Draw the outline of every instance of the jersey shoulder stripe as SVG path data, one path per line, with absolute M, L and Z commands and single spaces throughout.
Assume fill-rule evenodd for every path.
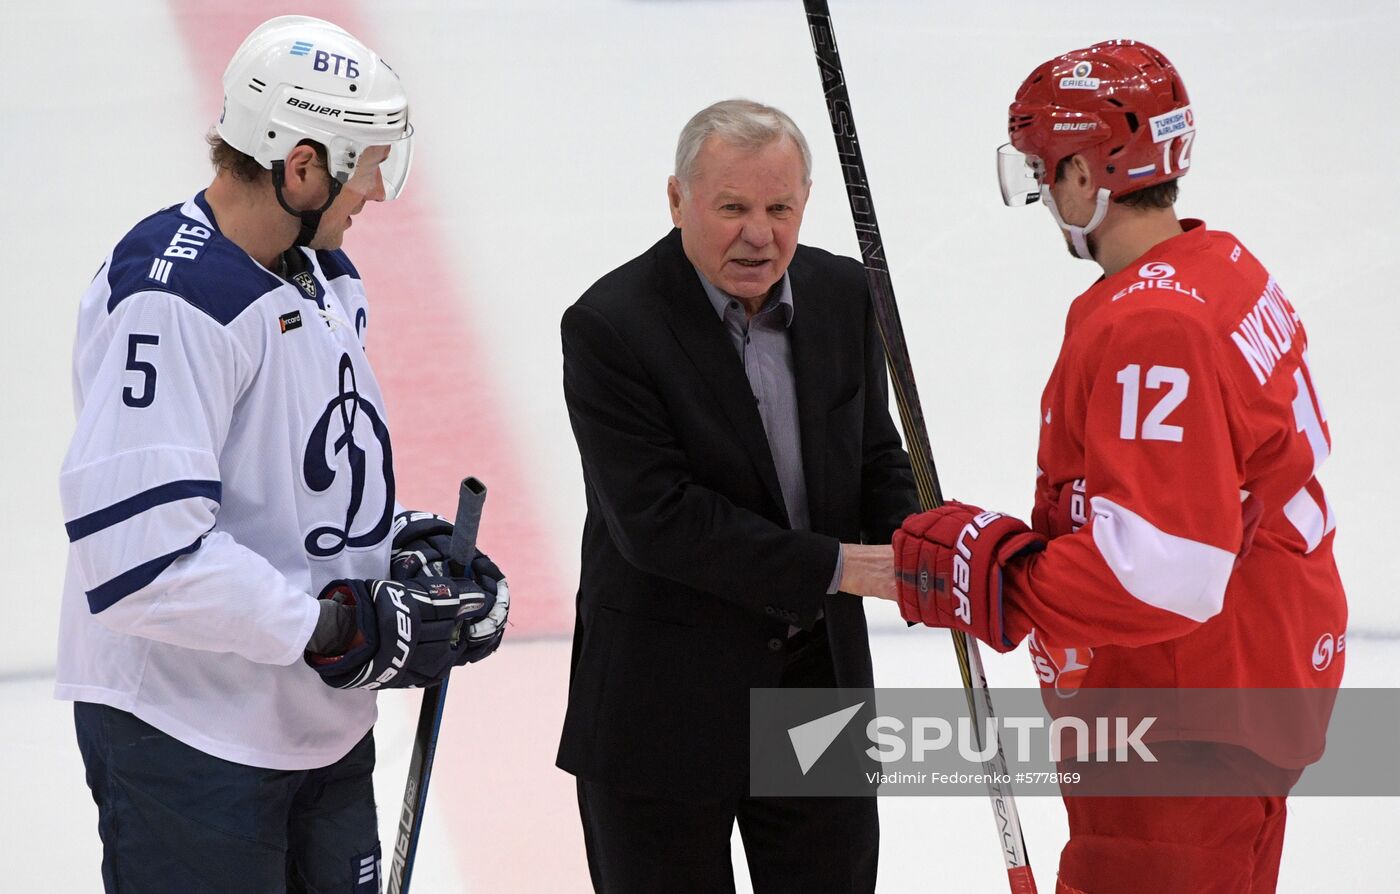
M 139 222 L 116 246 L 106 273 L 110 294 L 106 307 L 110 314 L 125 299 L 137 293 L 155 291 L 170 293 L 224 325 L 228 325 L 261 297 L 285 284 L 219 232 L 202 192 L 191 201 L 164 209 Z
M 348 276 L 357 280 L 361 279 L 360 275 L 343 250 L 330 251 L 322 250 L 316 252 L 316 259 L 326 280 L 330 281 L 344 276 Z
M 70 542 L 75 542 L 133 517 L 152 508 L 185 499 L 200 497 L 219 503 L 222 495 L 222 482 L 211 480 L 179 480 L 153 487 L 104 508 L 67 522 L 65 526 Z

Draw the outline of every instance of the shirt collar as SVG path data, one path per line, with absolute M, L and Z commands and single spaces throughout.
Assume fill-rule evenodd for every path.
M 794 310 L 794 306 L 789 275 L 786 271 L 778 284 L 776 294 L 771 294 L 760 309 L 759 314 L 766 313 L 775 307 L 779 308 L 784 328 L 791 326 Z M 730 308 L 738 304 L 737 300 L 715 286 L 696 268 L 696 273 L 718 317 L 723 321 L 727 312 L 738 307 Z

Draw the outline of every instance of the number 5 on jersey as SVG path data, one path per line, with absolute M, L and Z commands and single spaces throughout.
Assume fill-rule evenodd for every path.
M 1169 390 L 1157 401 L 1142 424 L 1140 434 L 1138 426 L 1140 393 L 1143 382 L 1140 364 L 1129 364 L 1117 373 L 1116 380 L 1123 388 L 1123 396 L 1120 429 L 1120 437 L 1125 440 L 1160 440 L 1180 443 L 1183 438 L 1183 428 L 1178 425 L 1167 424 L 1166 419 L 1188 396 L 1190 376 L 1183 368 L 1154 365 L 1147 370 L 1145 385 L 1148 390 L 1158 390 L 1169 385 Z
M 141 389 L 139 394 L 129 385 L 123 389 L 122 395 L 125 405 L 134 408 L 144 408 L 150 406 L 155 399 L 157 376 L 157 371 L 153 363 L 138 359 L 138 350 L 143 346 L 154 346 L 159 344 L 159 335 L 133 333 L 129 336 L 126 367 L 127 371 L 138 373 L 142 376 Z

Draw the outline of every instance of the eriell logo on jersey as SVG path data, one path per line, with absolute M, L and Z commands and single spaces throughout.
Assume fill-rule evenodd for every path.
M 1115 302 L 1134 292 L 1152 289 L 1167 290 L 1188 296 L 1201 303 L 1206 302 L 1193 287 L 1189 288 L 1175 280 L 1176 270 L 1172 265 L 1161 261 L 1143 264 L 1138 271 L 1139 279 L 1127 287 L 1114 294 L 1110 301 Z

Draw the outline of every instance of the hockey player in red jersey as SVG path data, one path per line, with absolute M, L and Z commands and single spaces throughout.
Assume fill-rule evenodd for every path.
M 998 151 L 1001 186 L 1007 205 L 1044 200 L 1074 256 L 1096 262 L 1104 273 L 1069 309 L 1061 351 L 1043 394 L 1033 525 L 957 502 L 909 518 L 893 537 L 901 610 L 906 620 L 960 629 L 1005 652 L 1026 640 L 1049 705 L 1080 688 L 1336 689 L 1342 676 L 1347 608 L 1332 553 L 1335 518 L 1315 475 L 1331 449 L 1326 417 L 1313 385 L 1306 332 L 1282 288 L 1234 235 L 1175 217 L 1178 179 L 1190 170 L 1196 122 L 1181 77 L 1164 55 L 1143 44 L 1119 39 L 1067 53 L 1034 69 L 1010 106 L 1010 143 Z M 1065 797 L 1071 835 L 1058 867 L 1060 892 L 1261 892 L 1275 888 L 1283 838 L 1285 797 Z M 1292 776 L 1322 754 L 1322 725 L 1285 741 L 1263 740 L 1235 716 L 1223 716 L 1183 748 L 1204 742 L 1219 762 L 1263 763 Z

